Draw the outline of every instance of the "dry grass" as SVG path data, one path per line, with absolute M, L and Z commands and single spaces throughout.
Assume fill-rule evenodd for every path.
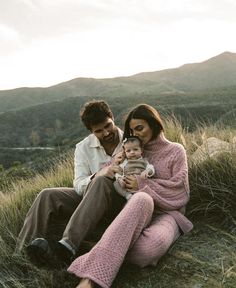
M 149 267 L 145 269 L 124 265 L 120 271 L 117 278 L 112 287 L 116 288 L 121 287 L 163 288 L 161 287 L 202 288 L 222 287 L 229 288 L 236 287 L 236 253 L 235 220 L 236 214 L 235 210 L 236 196 L 236 152 L 222 154 L 220 158 L 212 159 L 197 164 L 191 162 L 191 155 L 198 145 L 202 143 L 204 135 L 217 137 L 223 140 L 231 141 L 235 135 L 235 131 L 225 129 L 220 131 L 212 127 L 204 129 L 200 127 L 196 133 L 192 134 L 185 132 L 176 120 L 168 120 L 166 124 L 166 138 L 185 144 L 189 156 L 190 172 L 191 198 L 187 213 L 193 221 L 195 226 L 192 232 L 180 238 L 163 258 L 156 267 Z M 7 288 L 57 288 L 76 287 L 77 279 L 63 270 L 56 270 L 38 269 L 30 263 L 24 254 L 14 254 L 15 240 L 22 224 L 24 217 L 37 193 L 45 187 L 72 186 L 73 170 L 72 154 L 68 159 L 57 164 L 55 168 L 45 174 L 26 181 L 20 181 L 12 185 L 10 190 L 0 195 L 0 288 Z

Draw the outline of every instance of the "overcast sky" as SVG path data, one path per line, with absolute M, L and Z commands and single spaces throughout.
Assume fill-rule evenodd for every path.
M 87 77 L 102 78 L 133 75 L 140 72 L 153 71 L 177 67 L 187 63 L 201 62 L 225 51 L 236 52 L 236 42 L 235 38 L 236 24 L 236 0 L 231 0 L 0 0 L 0 89 L 10 89 L 25 86 L 49 86 L 78 77 Z

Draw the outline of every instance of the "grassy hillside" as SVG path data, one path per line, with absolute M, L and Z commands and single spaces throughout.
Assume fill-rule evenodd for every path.
M 61 101 L 53 102 L 23 109 L 19 111 L 6 112 L 0 115 L 0 147 L 37 146 L 56 146 L 73 145 L 87 133 L 80 121 L 79 116 L 79 110 L 86 101 L 93 99 L 93 97 L 74 97 Z M 127 97 L 125 103 L 122 97 L 98 97 L 95 99 L 103 99 L 108 102 L 116 116 L 116 120 L 119 125 L 122 125 L 122 118 L 130 107 L 144 102 L 154 106 L 163 114 L 173 114 L 180 119 L 183 125 L 191 130 L 195 129 L 197 124 L 201 122 L 208 122 L 208 124 L 214 123 L 227 113 L 236 109 L 236 88 L 230 92 L 222 90 L 219 96 L 219 91 L 214 93 L 212 91 L 201 94 L 193 95 L 179 95 L 176 99 L 176 95 L 155 96 L 155 95 Z
M 21 88 L 10 90 L 0 91 L 0 112 L 4 112 L 12 110 L 17 110 L 36 105 L 58 101 L 72 97 L 115 97 L 146 96 L 151 95 L 168 97 L 167 93 L 177 97 L 186 93 L 190 99 L 191 96 L 190 92 L 210 90 L 216 91 L 224 87 L 236 87 L 236 53 L 226 52 L 201 63 L 187 64 L 175 69 L 169 69 L 153 72 L 141 73 L 128 77 L 121 77 L 106 79 L 80 78 L 75 79 L 53 86 L 45 88 Z
M 37 171 L 42 170 L 45 163 L 41 158 L 47 159 L 47 162 L 51 162 L 51 158 L 59 155 L 66 150 L 73 148 L 77 142 L 87 134 L 87 131 L 82 124 L 79 118 L 79 111 L 84 102 L 93 99 L 93 97 L 74 97 L 63 100 L 35 106 L 15 111 L 11 111 L 0 114 L 0 164 L 6 169 L 12 166 L 16 160 Z M 170 115 L 180 120 L 183 126 L 189 131 L 194 131 L 198 125 L 208 125 L 216 123 L 219 127 L 222 126 L 236 127 L 236 119 L 235 115 L 236 103 L 236 87 L 229 89 L 223 89 L 216 91 L 207 91 L 189 95 L 185 94 L 176 96 L 171 94 L 156 96 L 155 95 L 127 97 L 125 103 L 121 97 L 101 97 L 110 104 L 116 118 L 117 125 L 123 126 L 122 119 L 130 107 L 140 103 L 145 102 L 157 108 L 163 116 Z M 31 147 L 39 146 L 50 147 L 55 147 L 55 150 L 9 150 L 9 148 L 16 147 Z
M 221 125 L 228 126 L 235 128 L 236 128 L 236 108 L 232 108 L 234 109 L 231 109 L 226 113 L 220 117 L 217 121 L 217 123 Z
M 235 227 L 236 214 L 235 210 L 236 164 L 236 153 L 233 149 L 231 153 L 223 154 L 218 158 L 210 159 L 198 164 L 191 161 L 191 156 L 201 143 L 203 138 L 213 136 L 232 143 L 232 138 L 236 133 L 234 129 L 218 129 L 214 126 L 208 127 L 199 127 L 193 134 L 182 129 L 179 123 L 170 119 L 166 123 L 166 132 L 167 138 L 185 144 L 187 149 L 190 171 L 191 199 L 188 206 L 187 213 L 195 226 L 192 232 L 180 238 L 163 258 L 156 267 L 151 267 L 143 269 L 124 264 L 112 288 L 125 287 L 129 288 L 134 287 L 151 288 L 158 287 L 197 288 L 202 287 L 207 288 L 222 287 L 233 288 L 236 284 L 236 263 L 235 250 L 236 246 Z M 0 287 L 7 288 L 29 288 L 33 287 L 40 288 L 67 288 L 75 287 L 77 279 L 63 270 L 38 269 L 31 264 L 25 255 L 19 254 L 14 254 L 16 236 L 19 231 L 26 213 L 37 193 L 45 187 L 64 186 L 71 186 L 73 175 L 73 159 L 72 155 L 58 164 L 50 171 L 31 180 L 14 183 L 13 187 L 0 196 Z

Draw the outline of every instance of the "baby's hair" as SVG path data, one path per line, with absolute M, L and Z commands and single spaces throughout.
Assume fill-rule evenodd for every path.
M 123 141 L 122 147 L 123 145 L 123 148 L 125 144 L 131 142 L 131 143 L 134 142 L 138 142 L 141 148 L 143 147 L 143 145 L 141 139 L 136 136 L 132 136 L 125 138 Z

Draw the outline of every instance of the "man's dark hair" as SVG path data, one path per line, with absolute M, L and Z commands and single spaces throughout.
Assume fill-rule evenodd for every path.
M 91 131 L 91 127 L 94 125 L 104 122 L 107 119 L 105 118 L 109 118 L 113 119 L 113 114 L 109 106 L 105 101 L 101 100 L 94 100 L 84 104 L 84 105 L 80 112 L 80 116 L 82 121 L 87 129 Z

